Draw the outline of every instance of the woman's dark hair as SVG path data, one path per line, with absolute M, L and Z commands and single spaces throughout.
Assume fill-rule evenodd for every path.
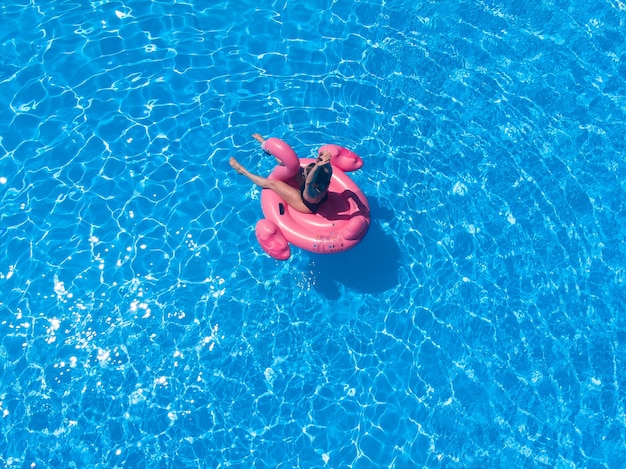
M 317 173 L 316 178 L 314 183 L 319 187 L 326 189 L 329 187 L 332 176 L 332 167 L 329 163 L 320 168 Z M 315 165 L 315 163 L 310 163 L 304 170 L 304 174 L 305 180 L 308 176 L 308 175 Z
M 321 187 L 328 188 L 332 177 L 332 168 L 330 164 L 325 164 L 318 172 L 317 179 L 316 183 Z

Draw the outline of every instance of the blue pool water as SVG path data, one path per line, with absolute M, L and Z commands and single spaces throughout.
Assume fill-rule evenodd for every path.
M 626 458 L 626 155 L 626 4 L 618 0 L 516 2 L 369 0 L 303 1 L 11 1 L 0 6 L 0 466 L 9 468 L 212 467 L 272 468 L 559 467 L 618 468 Z M 267 257 L 256 243 L 253 228 L 260 216 L 259 191 L 231 170 L 226 160 L 234 154 L 253 171 L 267 175 L 273 165 L 250 136 L 255 132 L 283 138 L 304 158 L 331 141 L 350 148 L 364 157 L 365 167 L 353 176 L 369 198 L 374 222 L 365 240 L 351 252 L 325 258 L 298 250 L 284 264 Z

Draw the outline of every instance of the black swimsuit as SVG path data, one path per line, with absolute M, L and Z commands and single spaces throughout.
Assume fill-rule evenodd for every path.
M 319 202 L 313 203 L 306 200 L 305 201 L 304 195 L 304 191 L 305 185 L 303 184 L 300 189 L 301 197 L 301 199 L 304 204 L 312 213 L 316 213 L 318 209 L 319 206 L 328 199 L 328 192 L 327 190 L 323 197 Z

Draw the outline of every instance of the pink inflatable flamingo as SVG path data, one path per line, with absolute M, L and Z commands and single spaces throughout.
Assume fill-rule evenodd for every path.
M 266 189 L 262 191 L 261 204 L 265 218 L 258 221 L 255 230 L 257 239 L 265 252 L 272 257 L 279 260 L 287 260 L 291 254 L 290 244 L 311 252 L 323 254 L 331 254 L 345 251 L 357 245 L 366 234 L 370 224 L 370 210 L 366 197 L 355 183 L 346 173 L 360 169 L 364 161 L 355 153 L 338 145 L 331 144 L 321 147 L 319 151 L 330 151 L 333 173 L 329 189 L 328 198 L 319 208 L 316 214 L 305 214 L 290 208 L 284 200 L 273 191 Z M 281 180 L 297 187 L 294 177 L 302 166 L 315 162 L 314 159 L 299 159 L 293 149 L 285 142 L 276 138 L 269 138 L 262 143 L 262 148 L 282 162 L 272 172 L 269 177 Z

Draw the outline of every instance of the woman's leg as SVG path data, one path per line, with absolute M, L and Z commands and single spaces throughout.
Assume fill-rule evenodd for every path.
M 258 186 L 264 189 L 270 189 L 283 198 L 288 205 L 299 212 L 306 213 L 312 213 L 310 209 L 303 204 L 299 190 L 280 180 L 270 179 L 251 173 L 240 164 L 236 159 L 231 157 L 229 161 L 230 165 L 240 174 L 245 176 Z

